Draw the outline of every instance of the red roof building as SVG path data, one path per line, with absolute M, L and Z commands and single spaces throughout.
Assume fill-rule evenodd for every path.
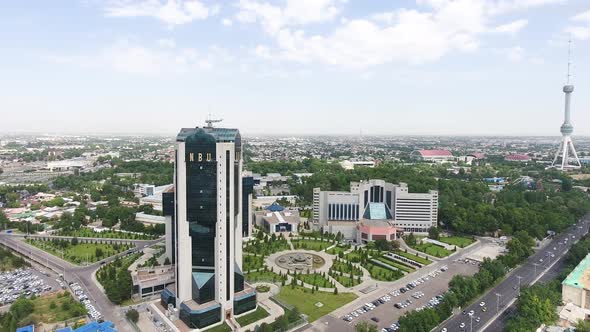
M 447 150 L 417 150 L 412 152 L 410 156 L 415 159 L 426 161 L 450 161 L 456 159 L 451 152 Z
M 505 158 L 506 161 L 516 161 L 523 162 L 530 161 L 531 159 L 531 157 L 525 154 L 509 154 L 511 155 L 507 155 Z

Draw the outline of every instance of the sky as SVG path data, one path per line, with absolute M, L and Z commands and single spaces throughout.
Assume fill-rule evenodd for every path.
M 222 126 L 239 128 L 246 135 L 275 134 L 454 135 L 529 135 L 558 136 L 563 117 L 564 98 L 562 87 L 567 78 L 568 47 L 570 38 L 572 53 L 572 120 L 576 135 L 590 135 L 590 1 L 584 0 L 182 0 L 29 0 L 0 1 L 0 133 L 63 133 L 174 134 L 182 127 L 202 126 L 208 115 L 224 119 Z

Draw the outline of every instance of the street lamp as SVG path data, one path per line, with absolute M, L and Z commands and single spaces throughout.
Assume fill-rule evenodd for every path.
M 518 275 L 516 277 L 518 280 L 518 292 L 520 296 L 521 285 L 520 287 L 521 283 L 521 279 L 524 278 Z

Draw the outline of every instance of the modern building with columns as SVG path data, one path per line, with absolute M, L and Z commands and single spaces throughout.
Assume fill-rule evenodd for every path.
M 175 287 L 171 287 L 162 293 L 161 303 L 165 307 L 172 303 L 178 310 L 180 319 L 191 329 L 201 329 L 228 320 L 233 320 L 233 316 L 240 315 L 256 308 L 256 291 L 245 283 L 242 268 L 242 237 L 243 233 L 242 204 L 242 146 L 240 134 L 237 129 L 214 128 L 210 124 L 202 128 L 183 128 L 178 135 L 176 141 L 175 168 L 174 213 L 167 210 L 166 216 L 172 214 L 172 228 L 174 259 L 176 266 L 176 280 Z
M 313 197 L 313 214 L 312 221 L 315 228 L 335 234 L 339 232 L 348 240 L 358 240 L 361 236 L 365 236 L 363 243 L 368 239 L 370 229 L 375 230 L 380 229 L 377 235 L 388 235 L 390 239 L 394 233 L 411 232 L 422 234 L 427 234 L 429 227 L 437 227 L 438 201 L 438 192 L 434 190 L 424 193 L 409 193 L 406 183 L 394 184 L 388 183 L 383 180 L 372 179 L 372 180 L 350 183 L 350 192 L 330 191 L 323 191 L 319 188 L 314 188 Z M 391 225 L 397 229 L 389 228 L 385 233 L 381 228 Z M 362 229 L 364 234 L 357 234 Z

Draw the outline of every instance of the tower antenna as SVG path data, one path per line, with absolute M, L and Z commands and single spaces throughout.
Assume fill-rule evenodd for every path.
M 213 124 L 222 122 L 224 120 L 222 119 L 216 119 L 212 118 L 212 116 L 210 112 L 207 119 L 205 122 L 208 125 L 205 127 L 209 128 L 213 128 Z
M 568 85 L 570 84 L 571 72 L 571 57 L 572 47 L 572 43 L 571 34 L 570 37 L 568 41 L 568 57 L 567 70 L 566 85 Z

